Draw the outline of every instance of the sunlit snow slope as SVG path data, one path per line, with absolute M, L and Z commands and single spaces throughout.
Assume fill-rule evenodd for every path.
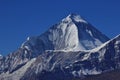
M 80 16 L 76 14 L 70 14 L 59 23 L 54 25 L 47 31 L 41 35 L 36 37 L 29 37 L 27 40 L 22 46 L 23 47 L 27 48 L 29 50 L 33 50 L 33 52 L 37 52 L 38 53 L 42 52 L 46 50 L 63 50 L 70 51 L 89 50 L 101 45 L 102 44 L 108 40 L 110 39 L 107 37 L 95 28 L 93 26 Z

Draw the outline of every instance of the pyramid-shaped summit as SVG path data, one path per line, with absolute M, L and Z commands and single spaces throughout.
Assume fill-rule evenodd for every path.
M 32 50 L 36 50 L 32 52 L 35 52 L 40 53 L 46 50 L 64 50 L 68 51 L 66 50 L 74 51 L 85 50 L 89 50 L 101 45 L 102 44 L 108 40 L 109 40 L 109 38 L 103 34 L 94 27 L 80 16 L 76 14 L 69 14 L 69 15 L 58 23 L 54 25 L 44 33 L 39 36 L 35 37 L 30 37 L 22 46 L 22 47 L 26 47 Z
M 74 14 L 70 14 L 65 18 L 58 23 L 49 28 L 46 32 L 38 36 L 29 37 L 22 45 L 19 49 L 12 53 L 11 53 L 7 56 L 0 59 L 0 80 L 51 80 L 73 80 L 73 78 L 80 78 L 87 75 L 92 75 L 101 74 L 101 73 L 115 69 L 119 69 L 120 65 L 119 66 L 120 60 L 117 58 L 119 58 L 120 48 L 120 35 L 119 35 L 113 39 L 109 40 L 110 39 L 99 31 L 83 18 L 81 16 Z M 84 50 L 89 50 L 87 51 L 82 51 Z

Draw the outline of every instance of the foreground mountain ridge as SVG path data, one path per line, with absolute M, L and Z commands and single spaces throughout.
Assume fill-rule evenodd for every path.
M 39 36 L 29 37 L 28 38 L 22 45 L 19 49 L 5 57 L 2 57 L 2 59 L 0 59 L 0 80 L 51 80 L 70 80 L 74 78 L 79 78 L 84 77 L 88 75 L 95 75 L 105 73 L 103 72 L 114 70 L 119 68 L 120 67 L 119 63 L 120 51 L 120 35 L 119 35 L 113 39 L 109 40 L 110 39 L 95 28 L 88 22 L 80 16 L 76 14 L 70 14 L 59 23 L 58 23 L 54 25 L 44 33 Z
M 44 54 L 42 55 L 44 56 L 39 56 L 33 64 L 28 70 L 23 77 L 22 80 L 28 79 L 39 80 L 39 79 L 42 80 L 71 80 L 73 78 L 83 77 L 92 75 L 96 75 L 104 73 L 108 71 L 112 71 L 120 68 L 120 35 L 118 35 L 118 36 L 111 40 L 107 42 L 100 46 L 101 47 L 96 48 L 97 50 L 88 51 L 82 52 L 81 51 L 75 52 L 69 51 L 71 52 L 58 51 L 60 52 L 48 52 Z M 34 76 L 34 77 L 32 76 L 33 74 Z M 33 77 L 30 77 L 31 76 Z

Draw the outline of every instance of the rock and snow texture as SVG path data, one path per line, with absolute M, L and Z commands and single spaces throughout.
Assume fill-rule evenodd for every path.
M 39 36 L 33 37 L 29 37 L 26 42 L 22 45 L 22 47 L 27 48 L 29 50 L 31 50 L 36 53 L 41 53 L 45 51 L 46 50 L 59 50 L 74 51 L 85 50 L 89 50 L 101 45 L 102 44 L 108 40 L 110 39 L 104 35 L 96 29 L 89 23 L 78 15 L 74 14 L 70 14 L 59 23 L 54 25 L 47 31 L 46 32 Z
M 45 53 L 38 57 L 33 65 L 29 68 L 25 74 L 21 79 L 21 80 L 32 79 L 30 78 L 37 80 L 68 80 L 72 80 L 72 78 L 76 78 L 88 75 L 94 75 L 104 73 L 104 72 L 113 70 L 118 69 L 120 68 L 120 36 L 118 36 L 113 39 L 103 44 L 95 50 L 87 51 L 72 51 L 66 52 L 62 51 L 56 52 L 49 51 Z M 35 76 L 32 76 L 33 75 Z
M 37 59 L 35 58 L 32 59 L 26 63 L 26 64 L 16 71 L 12 72 L 14 73 L 10 73 L 7 71 L 6 73 L 2 73 L 0 76 L 0 80 L 20 80 L 20 79 L 24 74 L 29 67 L 30 67 L 32 63 L 35 63 L 33 62 Z
M 75 14 L 70 14 L 59 23 L 54 25 L 44 33 L 39 36 L 28 37 L 28 38 L 17 51 L 14 52 L 5 57 L 0 58 L 0 79 L 7 80 L 50 80 L 65 80 L 70 79 L 76 77 L 81 77 L 85 75 L 94 75 L 102 73 L 102 72 L 115 69 L 120 68 L 120 63 L 119 59 L 120 55 L 120 36 L 118 36 L 111 40 L 95 28 L 88 22 L 80 16 Z

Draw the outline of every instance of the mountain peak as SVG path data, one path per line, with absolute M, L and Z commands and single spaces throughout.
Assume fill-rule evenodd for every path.
M 119 36 L 115 39 L 106 44 L 106 42 L 103 46 L 102 44 L 110 39 L 108 37 L 104 35 L 90 24 L 89 24 L 80 16 L 76 14 L 70 14 L 62 21 L 57 24 L 54 25 L 45 32 L 38 36 L 36 36 L 28 37 L 27 39 L 18 50 L 13 52 L 6 56 L 0 57 L 0 79 L 7 80 L 31 80 L 31 76 L 32 76 L 32 80 L 63 80 L 67 79 L 69 76 L 69 80 L 71 78 L 84 77 L 84 75 L 94 75 L 99 74 L 106 71 L 116 69 L 114 68 L 120 67 L 119 63 L 120 63 L 119 59 L 120 55 L 119 56 L 120 50 L 120 41 Z M 101 45 L 103 47 L 95 48 Z
M 62 20 L 65 21 L 69 21 L 78 22 L 87 23 L 87 21 L 79 15 L 74 13 L 69 14 L 65 19 Z
M 72 13 L 68 15 L 68 17 L 73 18 L 77 17 L 81 18 L 81 16 L 75 13 Z
M 31 52 L 40 53 L 41 53 L 47 50 L 65 50 L 70 51 L 89 50 L 101 45 L 103 43 L 110 39 L 104 35 L 99 31 L 91 25 L 87 23 L 88 22 L 84 20 L 80 15 L 74 14 L 70 14 L 65 18 L 58 24 L 53 26 L 44 33 L 39 36 L 34 37 L 30 38 L 26 39 L 28 40 L 21 46 L 27 48 L 29 50 L 34 50 Z

